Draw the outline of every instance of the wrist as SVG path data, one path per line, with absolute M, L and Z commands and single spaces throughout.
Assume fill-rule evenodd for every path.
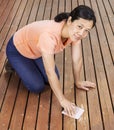
M 59 100 L 59 102 L 62 106 L 62 104 L 65 99 L 64 95 L 63 98 L 62 96 Z
M 81 83 L 78 81 L 74 82 L 75 85 L 77 86 Z

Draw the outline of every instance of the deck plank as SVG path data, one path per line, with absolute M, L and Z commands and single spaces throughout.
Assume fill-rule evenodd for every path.
M 103 19 L 103 22 L 100 24 L 104 24 L 103 26 L 105 30 L 103 31 L 104 33 L 102 33 L 102 31 L 103 30 L 98 30 L 99 36 L 101 36 L 101 33 L 103 34 L 102 35 L 107 36 L 102 38 L 102 39 L 100 38 L 101 53 L 103 57 L 103 61 L 106 72 L 106 76 L 108 77 L 106 77 L 108 81 L 107 82 L 109 83 L 107 83 L 109 87 L 109 91 L 111 94 L 111 99 L 114 107 L 114 95 L 113 97 L 114 91 L 114 87 L 113 89 L 114 83 L 112 79 L 112 75 L 114 75 L 114 71 L 111 70 L 113 70 L 113 66 L 114 58 L 113 60 L 114 54 L 113 55 L 114 51 L 114 47 L 113 44 L 114 38 L 113 33 L 112 35 L 111 30 L 108 23 L 107 18 L 107 17 L 103 15 L 101 19 Z M 99 8 L 100 8 L 102 13 L 106 15 L 104 11 L 102 5 L 103 7 L 102 3 L 99 2 L 98 5 L 99 3 Z M 98 29 L 100 27 L 99 25 Z M 110 48 L 108 47 L 109 45 L 110 47 Z M 101 9 L 100 6 L 102 7 Z M 110 37 L 109 35 L 110 33 Z
M 0 19 L 0 30 L 1 30 L 5 22 L 6 22 L 10 12 L 12 8 L 15 1 L 16 0 L 12 0 L 9 2 L 8 0 L 8 3 L 6 7 L 5 8 L 5 9 L 0 17 L 1 21 Z
M 49 125 L 47 125 L 50 121 L 50 112 L 51 108 L 50 110 L 51 98 L 51 90 L 49 87 L 48 91 L 44 92 L 46 93 L 41 93 L 40 96 L 40 102 L 39 106 L 38 117 L 36 129 L 38 129 L 41 130 L 39 129 L 45 130 L 49 129 Z M 45 8 L 44 7 L 44 12 L 42 16 L 42 19 L 50 19 L 51 9 L 52 8 L 50 8 L 52 4 L 52 0 L 49 2 L 48 0 L 43 2 L 46 2 L 44 3 L 43 3 Z M 45 112 L 45 116 L 41 116 L 44 114 Z M 41 6 L 42 8 L 42 5 Z
M 39 106 L 38 117 L 36 129 L 39 130 L 48 130 L 49 125 L 48 124 L 49 119 L 50 117 L 49 112 L 50 114 L 50 99 L 51 101 L 50 96 L 51 92 L 50 88 L 47 92 L 46 90 L 45 93 L 41 93 L 40 98 L 40 102 Z
M 99 42 L 98 40 L 100 49 L 101 52 L 100 52 L 102 59 L 101 57 L 102 60 L 102 64 L 105 66 L 102 68 L 106 69 L 104 71 L 104 75 L 109 76 L 105 78 L 109 78 L 106 80 L 108 80 L 107 85 L 108 83 L 107 88 L 109 84 L 109 91 L 111 94 L 111 98 L 114 105 L 114 102 L 113 95 L 114 91 L 112 86 L 113 86 L 112 80 L 113 82 L 112 77 L 113 74 L 114 76 L 114 71 L 112 71 L 113 69 L 113 65 L 112 60 L 110 56 L 109 49 L 108 47 L 106 38 L 104 33 L 103 26 L 100 19 L 99 14 L 99 13 L 100 12 L 96 12 L 98 17 L 97 18 L 99 22 L 97 24 L 98 37 L 99 39 L 98 38 Z M 94 6 L 92 7 L 95 7 L 95 3 Z M 97 9 L 95 10 L 97 11 Z
M 114 48 L 113 44 L 114 38 L 114 34 L 112 32 L 110 24 L 108 20 L 107 14 L 106 13 L 105 8 L 102 1 L 98 1 L 99 15 L 100 13 L 102 25 L 104 29 L 104 34 L 106 38 L 106 41 L 103 42 L 105 43 L 104 46 L 106 47 L 103 47 L 104 49 L 109 47 L 107 46 L 111 47 L 109 49 L 111 50 L 109 50 L 111 54 L 108 55 L 111 56 L 112 56 L 112 63 L 114 60 Z M 114 24 L 114 19 L 113 22 Z M 102 16 L 101 14 L 102 12 Z M 103 52 L 105 52 L 104 50 Z M 110 58 L 109 56 L 108 58 Z
M 12 114 L 12 116 L 10 120 L 9 129 L 10 129 L 13 130 L 11 129 L 16 130 L 14 129 L 18 130 L 22 129 L 23 122 L 25 115 L 26 109 L 27 97 L 28 93 L 24 86 L 23 87 L 22 83 L 19 84 L 19 89 L 17 93 L 17 96 L 14 98 L 16 99 Z
M 40 2 L 39 9 L 37 15 L 36 20 L 40 20 L 44 19 L 45 8 L 46 0 L 41 0 Z
M 9 126 L 10 122 L 10 118 L 12 117 L 13 109 L 15 103 L 17 90 L 18 88 L 18 84 L 19 80 L 18 75 L 17 77 L 14 73 L 11 77 L 8 88 L 6 92 L 5 98 L 3 104 L 2 109 L 0 115 L 0 130 L 7 130 Z
M 87 92 L 87 97 L 88 107 L 88 111 L 90 122 L 90 128 L 93 130 L 103 130 L 102 123 L 101 115 L 100 111 L 99 100 L 98 93 L 97 89 L 92 89 L 91 91 Z M 89 38 L 86 38 L 83 43 L 83 50 L 87 50 L 85 51 L 84 52 L 84 58 L 85 74 L 85 78 L 87 81 L 91 81 L 95 83 L 96 83 L 94 68 L 92 57 L 90 43 L 91 45 L 90 40 Z M 96 115 L 97 113 L 97 117 Z M 87 44 L 84 44 L 85 43 Z
M 49 126 L 50 130 L 62 130 L 62 119 L 61 108 L 59 103 L 55 95 L 52 93 L 51 109 L 50 122 L 50 128 Z M 60 77 L 63 77 L 63 57 L 62 52 L 61 54 L 57 54 L 55 57 L 55 62 L 58 64 L 56 64 L 58 68 L 60 71 L 59 70 Z M 58 11 L 59 0 L 53 0 L 52 10 L 51 15 L 51 19 L 52 19 L 57 15 Z M 61 79 L 60 83 L 61 81 L 61 87 L 63 87 L 63 82 Z
M 28 104 L 27 102 L 25 117 L 23 123 L 23 127 L 22 125 L 23 130 L 35 130 L 36 128 L 36 124 L 38 117 L 39 104 L 40 100 L 40 95 L 36 95 L 36 94 L 30 92 L 28 96 Z M 35 21 L 36 19 L 38 8 L 40 4 L 40 0 L 34 0 L 32 4 L 31 10 L 28 18 L 27 23 L 30 23 Z
M 73 78 L 72 71 L 71 63 L 72 65 L 70 58 L 71 60 L 71 48 L 70 47 L 66 49 L 65 52 L 65 62 L 64 69 L 65 67 L 65 72 L 68 72 L 66 73 L 65 74 L 64 81 L 65 79 L 64 86 L 64 94 L 67 99 L 74 103 L 75 103 L 74 92 L 74 85 L 73 80 L 74 82 Z M 76 124 L 74 119 L 72 118 L 70 118 L 66 116 L 64 116 L 64 129 L 67 130 L 65 129 L 69 128 L 69 130 L 76 129 Z M 70 74 L 70 78 L 69 76 Z
M 0 8 L 1 6 L 0 13 L 0 18 L 2 14 L 6 8 L 7 4 L 8 4 L 8 0 L 6 1 L 4 1 L 0 0 Z
M 29 23 L 36 21 L 37 14 L 39 10 L 40 2 L 40 0 L 35 0 L 33 4 L 33 6 L 31 10 L 28 22 Z
M 8 83 L 10 78 L 10 74 L 8 73 L 4 74 L 5 72 L 5 71 L 4 69 L 0 79 L 0 112 L 1 112 L 4 100 L 7 89 Z
M 70 46 L 66 48 L 64 52 L 64 76 L 65 74 L 64 79 L 64 94 L 67 99 L 74 103 L 75 103 L 74 92 L 74 85 L 73 81 L 74 83 L 72 71 L 72 67 L 71 65 L 72 63 L 70 59 L 71 59 L 71 48 Z M 76 124 L 74 119 L 72 118 L 70 118 L 66 116 L 64 116 L 64 129 L 68 129 L 69 127 L 69 130 L 76 129 Z M 71 10 L 71 1 L 66 1 L 65 11 L 68 12 L 72 11 Z M 69 76 L 70 74 L 70 78 Z
M 17 98 L 17 102 L 16 102 L 14 110 L 12 116 L 11 121 L 9 127 L 9 129 L 22 129 L 23 125 L 23 121 L 25 116 L 26 107 L 27 99 L 27 91 L 24 91 L 22 85 L 21 86 L 19 90 Z M 29 16 L 29 14 L 31 10 L 30 10 L 32 5 L 30 0 L 29 2 L 24 5 L 27 5 L 22 7 L 24 7 L 22 11 L 24 11 L 23 15 L 20 15 L 20 18 L 22 18 L 21 22 L 16 26 L 15 21 L 13 21 L 12 28 L 10 28 L 14 30 L 12 31 L 16 30 L 15 31 L 19 28 L 18 27 L 20 28 L 26 24 L 27 24 L 27 20 L 29 19 L 27 19 Z M 22 3 L 21 5 L 23 5 Z M 18 15 L 18 12 L 17 13 Z M 18 109 L 19 108 L 21 109 Z M 17 122 L 19 123 L 16 123 Z
M 98 85 L 99 94 L 101 109 L 102 111 L 101 112 L 103 116 L 102 119 L 103 120 L 105 129 L 113 129 L 113 125 L 112 125 L 114 120 L 113 117 L 113 111 L 111 102 L 110 97 L 109 88 L 108 90 L 108 85 L 106 77 L 104 68 L 102 60 L 102 53 L 100 48 L 97 47 L 101 47 L 95 44 L 97 43 L 98 45 L 100 41 L 100 45 L 102 42 L 102 48 L 105 49 L 106 49 L 106 44 L 103 48 L 103 45 L 105 38 L 103 34 L 103 29 L 102 25 L 100 21 L 101 21 L 99 16 L 99 14 L 97 14 L 97 18 L 99 21 L 99 23 L 97 23 L 97 29 L 99 36 L 98 34 L 98 38 L 100 35 L 99 41 L 96 42 L 93 47 L 93 51 L 94 55 L 96 72 Z M 103 53 L 106 53 L 104 60 L 106 60 L 106 57 L 109 62 L 110 62 L 110 57 L 107 58 L 108 54 L 108 49 Z M 96 11 L 99 9 L 96 8 L 96 4 L 94 2 L 91 4 L 95 5 L 93 6 Z M 93 41 L 93 35 L 91 35 L 92 39 L 92 43 Z M 94 50 L 95 47 L 96 50 Z M 96 52 L 97 49 L 97 54 Z M 97 39 L 96 37 L 95 39 Z
M 110 4 L 111 8 L 113 12 L 114 15 L 114 7 L 113 9 L 114 5 L 114 1 L 112 0 L 108 0 Z
M 88 112 L 90 123 L 90 128 L 93 130 L 103 130 L 103 126 L 102 121 L 101 112 L 99 104 L 100 104 L 99 100 L 99 96 L 98 89 L 95 89 L 91 90 L 91 91 L 87 93 L 88 111 Z M 83 40 L 83 48 L 84 58 L 85 74 L 85 79 L 89 81 L 91 81 L 97 84 L 97 82 L 95 77 L 94 62 L 94 58 L 93 60 L 92 55 L 95 55 L 92 52 L 92 46 L 91 48 L 92 43 L 91 41 L 91 37 L 88 36 L 87 38 Z M 85 0 L 85 4 L 91 7 L 91 5 L 90 0 Z M 91 35 L 95 36 L 95 34 L 94 34 L 93 35 L 91 31 Z M 94 32 L 95 28 L 92 31 Z M 94 40 L 93 42 L 95 42 Z M 84 44 L 85 43 L 87 44 Z
M 33 93 L 29 93 L 28 98 L 28 100 L 26 108 L 26 112 L 24 116 L 25 116 L 23 122 L 23 127 L 22 125 L 23 130 L 35 130 L 36 126 L 37 119 L 38 115 L 39 103 L 39 99 L 40 101 L 39 95 L 37 95 Z
M 76 105 L 84 109 L 84 113 L 80 119 L 76 121 L 76 126 L 77 130 L 81 130 L 81 129 L 85 130 L 89 130 L 89 121 L 88 112 L 87 99 L 87 95 L 85 91 L 80 91 L 79 89 L 75 88 L 76 93 L 75 97 Z M 84 4 L 83 3 L 83 1 L 82 0 L 80 1 L 74 2 L 76 1 L 72 0 L 72 8 L 74 8 L 78 5 Z M 84 73 L 84 63 L 82 69 L 81 73 L 81 77 L 82 81 L 85 80 Z
M 113 25 L 114 21 L 114 17 L 112 16 L 114 16 L 114 12 L 111 10 L 109 1 L 105 0 L 103 0 L 104 7 L 106 11 L 107 15 L 108 20 L 109 18 L 109 23 L 111 27 L 113 33 L 114 35 L 114 23 Z M 113 6 L 114 6 L 114 5 L 113 4 Z

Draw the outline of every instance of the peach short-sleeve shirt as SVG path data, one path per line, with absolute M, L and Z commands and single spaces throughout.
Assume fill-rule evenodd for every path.
M 14 34 L 14 39 L 13 37 L 14 44 L 17 50 L 24 56 L 28 58 L 36 59 L 37 58 L 41 57 L 42 52 L 44 52 L 48 54 L 54 54 L 64 50 L 63 49 L 67 46 L 67 45 L 71 43 L 71 41 L 69 38 L 66 42 L 65 45 L 63 45 L 61 37 L 61 32 L 63 27 L 65 23 L 65 21 L 59 22 L 61 23 L 56 22 L 53 20 L 45 20 L 41 21 L 37 21 L 27 25 L 20 29 Z

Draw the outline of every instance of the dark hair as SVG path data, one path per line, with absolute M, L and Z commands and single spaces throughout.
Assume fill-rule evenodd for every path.
M 66 12 L 65 14 L 65 12 L 61 13 L 56 16 L 55 16 L 54 20 L 57 22 L 60 22 L 64 20 L 67 20 L 69 17 L 70 15 L 72 17 L 71 21 L 73 22 L 73 21 L 78 19 L 81 18 L 88 20 L 92 20 L 93 22 L 93 28 L 96 22 L 96 18 L 93 10 L 89 7 L 85 5 L 79 5 L 79 6 L 75 8 L 69 13 Z

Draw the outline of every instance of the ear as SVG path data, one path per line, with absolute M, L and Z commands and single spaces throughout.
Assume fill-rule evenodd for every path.
M 67 21 L 67 25 L 70 25 L 72 21 L 71 22 L 72 17 L 70 16 Z

